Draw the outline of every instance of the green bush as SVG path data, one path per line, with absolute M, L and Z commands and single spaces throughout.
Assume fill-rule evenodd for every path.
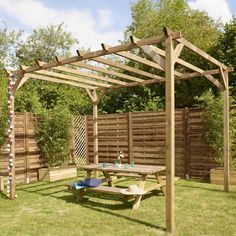
M 1 74 L 4 73 L 0 71 L 0 93 L 1 97 L 0 102 L 0 150 L 1 148 L 5 142 L 5 138 L 6 138 L 5 134 L 6 128 L 6 122 L 8 118 L 7 109 L 7 79 Z
M 224 138 L 224 134 L 223 129 L 224 131 L 223 120 L 223 95 L 221 94 L 216 97 L 210 89 L 209 91 L 202 94 L 202 96 L 197 98 L 200 107 L 204 108 L 203 116 L 204 128 L 204 139 L 209 145 L 216 153 L 216 160 L 222 167 L 224 163 L 224 144 L 223 146 Z M 230 109 L 229 115 L 230 123 L 229 139 L 230 147 L 230 167 L 235 168 L 236 166 L 236 158 L 235 145 L 234 141 L 236 136 L 236 118 L 234 109 Z
M 38 146 L 41 152 L 41 159 L 42 163 L 49 167 L 53 167 L 58 166 L 67 165 L 70 155 L 70 142 L 71 138 L 72 116 L 68 109 L 63 108 L 59 107 L 51 111 L 47 111 L 42 114 L 36 119 L 37 137 Z

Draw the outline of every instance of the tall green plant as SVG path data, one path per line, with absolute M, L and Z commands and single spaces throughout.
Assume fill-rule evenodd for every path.
M 42 113 L 38 119 L 37 117 L 37 138 L 38 146 L 41 152 L 41 159 L 42 163 L 49 167 L 61 166 L 67 164 L 70 156 L 70 146 L 71 134 L 72 120 L 72 116 L 68 110 L 61 107 L 57 107 L 56 109 Z
M 5 141 L 6 122 L 7 120 L 7 80 L 3 74 L 3 72 L 0 72 L 0 97 L 1 95 L 0 104 L 0 150 L 3 145 Z
M 216 153 L 216 160 L 222 167 L 224 162 L 224 153 L 223 140 L 224 136 L 223 129 L 224 131 L 223 122 L 223 98 L 222 94 L 215 97 L 211 89 L 209 91 L 204 93 L 199 97 L 197 98 L 200 107 L 204 108 L 203 116 L 204 128 L 205 128 L 204 137 L 205 140 Z M 236 167 L 236 161 L 235 142 L 234 142 L 236 135 L 236 120 L 235 111 L 232 109 L 230 109 L 229 117 L 230 119 L 230 130 L 229 134 L 230 138 L 229 140 L 230 144 L 230 166 L 234 168 Z

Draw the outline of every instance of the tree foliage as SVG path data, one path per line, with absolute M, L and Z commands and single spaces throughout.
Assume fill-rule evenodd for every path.
M 201 96 L 197 98 L 198 106 L 204 108 L 203 117 L 203 121 L 205 129 L 204 134 L 204 138 L 209 144 L 211 148 L 215 151 L 217 156 L 216 160 L 222 167 L 224 163 L 224 148 L 223 144 L 224 134 L 223 129 L 224 131 L 223 124 L 223 96 L 222 94 L 215 96 L 211 90 L 209 90 L 201 95 Z M 230 136 L 229 140 L 230 144 L 230 166 L 236 168 L 236 156 L 235 143 L 234 141 L 236 137 L 236 121 L 235 110 L 231 109 L 229 114 L 230 122 L 230 130 L 229 134 Z M 232 105 L 232 99 L 231 102 Z
M 5 67 L 8 67 L 15 66 L 16 62 L 15 49 L 16 49 L 20 46 L 21 40 L 21 31 L 18 32 L 14 31 L 9 31 L 6 24 L 3 22 L 0 26 L 0 149 L 4 143 L 5 139 L 4 132 L 5 134 L 7 115 L 7 81 L 6 74 L 4 70 Z
M 218 56 L 219 60 L 226 64 L 227 65 L 236 68 L 236 18 L 234 17 L 230 22 L 225 24 L 224 29 L 224 34 L 221 35 L 218 42 L 216 46 L 216 55 Z M 236 99 L 236 71 L 234 68 L 234 72 L 229 74 L 229 84 L 231 87 L 231 94 L 234 98 L 235 101 Z
M 221 24 L 217 23 L 204 12 L 191 9 L 190 8 L 185 0 L 137 0 L 132 5 L 132 22 L 125 32 L 126 38 L 131 34 L 139 38 L 146 38 L 163 34 L 163 27 L 168 27 L 174 31 L 181 31 L 183 37 L 207 52 L 211 52 L 212 48 L 216 43 L 221 33 L 220 30 Z M 215 89 L 213 85 L 205 78 L 197 78 L 190 81 L 181 81 L 176 82 L 176 107 L 192 107 L 195 103 L 194 96 L 200 96 L 202 93 L 210 88 Z M 131 103 L 128 101 L 131 97 L 131 102 L 136 97 L 138 101 L 134 104 L 147 104 L 147 108 L 143 109 L 143 105 L 140 106 L 140 110 L 149 110 L 148 105 L 147 98 L 154 99 L 154 100 L 159 97 L 161 101 L 164 101 L 165 93 L 165 87 L 160 84 L 149 86 L 151 97 L 147 96 L 143 86 L 142 88 L 132 89 L 129 93 L 124 90 L 120 91 L 119 98 L 122 97 L 119 101 L 119 107 L 115 106 L 117 110 L 127 110 L 128 106 L 132 110 L 133 106 L 125 105 Z M 194 54 L 184 49 L 181 58 L 203 69 L 209 66 L 207 62 Z M 140 64 L 139 63 L 129 62 L 129 65 L 137 68 L 151 72 L 155 74 L 163 75 L 163 73 Z M 104 100 L 110 105 L 104 105 L 104 108 L 111 107 L 115 100 L 118 92 L 114 92 L 109 95 L 111 97 Z M 145 57 L 147 57 L 141 50 L 135 50 L 132 52 Z M 183 72 L 189 72 L 189 70 L 183 70 L 183 68 L 178 68 Z M 139 107 L 135 105 L 135 109 Z
M 49 167 L 53 167 L 58 166 L 67 165 L 70 154 L 71 145 L 71 135 L 72 121 L 72 117 L 70 113 L 66 108 L 62 107 L 57 107 L 56 109 L 48 111 L 44 111 L 40 116 L 38 116 L 36 124 L 37 124 L 37 131 L 36 135 L 37 139 L 37 143 L 40 149 L 41 153 L 41 159 L 42 163 Z
M 35 60 L 49 61 L 54 59 L 55 56 L 69 56 L 71 47 L 78 43 L 78 40 L 72 37 L 71 33 L 66 31 L 62 23 L 58 25 L 50 25 L 45 28 L 41 28 L 33 30 L 33 32 L 21 46 L 17 51 L 16 54 L 20 64 L 27 65 L 35 63 Z

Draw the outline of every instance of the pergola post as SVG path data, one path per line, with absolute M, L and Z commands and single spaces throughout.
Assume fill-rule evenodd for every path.
M 174 217 L 174 186 L 175 164 L 175 106 L 174 85 L 175 81 L 174 80 L 174 51 L 172 37 L 168 34 L 165 43 L 166 58 L 165 63 L 165 74 L 166 80 L 165 84 L 166 102 L 166 228 L 167 232 L 173 233 L 175 228 Z
M 224 95 L 224 191 L 227 192 L 229 191 L 229 98 L 228 79 L 228 73 L 224 71 L 224 75 L 226 87 L 223 93 Z
M 14 102 L 13 87 L 15 84 L 14 80 L 14 76 L 12 74 L 8 74 L 8 121 L 7 119 L 8 127 L 8 132 L 7 147 L 6 149 L 9 155 L 8 164 L 7 189 L 7 196 L 12 200 L 16 197 L 16 193 L 15 188 L 16 187 L 15 182 L 15 125 Z
M 14 128 L 15 124 L 14 105 L 14 97 L 12 94 L 11 105 L 10 111 L 12 111 L 12 114 L 10 114 L 11 118 L 11 127 L 12 127 L 9 139 L 9 141 L 11 145 L 11 150 L 9 156 L 9 165 L 10 169 L 9 171 L 10 189 L 10 199 L 14 199 L 16 195 L 15 188 L 16 187 L 15 182 L 15 126 Z
M 93 135 L 94 151 L 94 163 L 97 164 L 98 164 L 98 101 L 97 94 L 96 90 L 93 90 Z M 96 177 L 98 177 L 98 172 L 95 173 Z

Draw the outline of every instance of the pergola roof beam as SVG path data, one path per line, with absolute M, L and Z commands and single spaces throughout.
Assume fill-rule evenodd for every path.
M 219 67 L 223 67 L 221 68 L 225 69 L 228 67 L 226 66 L 222 63 L 217 60 L 205 52 L 200 49 L 196 46 L 186 40 L 187 39 L 181 38 L 177 38 L 179 39 L 175 39 L 180 43 L 183 43 L 186 47 L 195 52 L 212 63 L 218 66 Z
M 70 63 L 73 65 L 90 70 L 96 71 L 99 72 L 106 74 L 111 75 L 122 78 L 128 80 L 132 81 L 141 82 L 144 80 L 139 78 L 138 78 L 128 75 L 113 71 L 91 65 L 83 63 L 84 62 L 77 62 L 73 63 Z
M 57 61 L 49 62 L 44 65 L 40 68 L 41 67 L 37 66 L 30 67 L 25 70 L 21 70 L 11 71 L 14 75 L 18 74 L 27 73 L 33 72 L 40 69 L 46 69 L 60 65 L 69 64 L 74 63 L 72 62 L 80 61 L 93 58 L 111 54 L 122 51 L 125 51 L 133 49 L 143 45 L 158 44 L 163 42 L 163 36 L 158 36 L 156 37 L 149 38 L 147 39 L 139 40 L 137 45 L 132 43 L 129 43 L 121 45 L 116 46 L 109 48 L 109 51 L 105 50 L 100 50 L 92 52 L 87 53 L 82 56 L 76 56 L 70 57 L 59 62 Z M 179 32 L 175 32 L 171 35 L 173 35 L 173 39 L 176 39 L 180 37 L 180 33 Z
M 95 59 L 91 59 L 91 60 L 107 65 L 125 70 L 139 75 L 144 76 L 148 78 L 155 79 L 159 79 L 159 76 L 139 69 L 128 66 L 124 64 L 122 64 L 118 62 L 110 60 L 103 58 L 93 58 Z
M 223 87 L 221 83 L 211 75 L 205 75 L 203 74 L 204 70 L 201 69 L 179 58 L 176 59 L 176 54 L 175 56 L 176 62 L 186 67 L 203 75 L 211 82 L 217 87 L 221 90 L 223 90 Z M 154 60 L 158 63 L 159 61 L 158 57 L 157 57 L 153 54 L 160 54 L 165 57 L 165 52 L 162 50 L 156 47 L 150 45 L 150 46 L 141 47 L 144 51 L 146 53 Z M 176 76 L 176 71 L 175 74 Z
M 106 89 L 107 91 L 115 89 L 117 89 L 125 87 L 129 87 L 142 86 L 155 83 L 164 82 L 165 80 L 165 78 L 164 77 L 160 77 L 163 79 L 156 80 L 158 79 L 153 79 L 145 80 L 141 82 L 133 82 L 129 83 L 124 86 L 118 85 L 111 86 L 111 87 Z
M 62 79 L 69 80 L 85 84 L 94 85 L 100 87 L 110 87 L 111 85 L 105 83 L 101 83 L 96 81 L 83 78 L 76 77 L 71 75 L 61 74 L 63 73 L 58 73 L 51 71 L 44 70 L 40 70 L 33 73 L 35 73 L 44 75 L 49 76 L 53 76 L 51 77 Z M 57 68 L 59 69 L 58 66 Z
M 124 85 L 127 83 L 119 80 L 118 80 L 107 77 L 105 77 L 98 75 L 90 73 L 83 72 L 75 69 L 70 68 L 63 66 L 58 66 L 52 69 L 56 70 L 71 73 L 85 77 L 94 79 L 99 80 L 106 82 L 106 84 L 109 83 Z M 37 62 L 41 65 L 44 65 L 44 62 Z M 95 80 L 88 80 L 88 82 L 92 83 Z M 62 74 L 57 73 L 57 74 L 62 75 Z M 76 77 L 74 78 L 78 78 L 78 79 L 80 78 Z M 105 84 L 104 82 L 103 85 Z M 106 87 L 105 85 L 104 87 Z
M 47 76 L 43 76 L 38 74 L 28 73 L 26 73 L 24 77 L 41 80 L 53 82 L 64 84 L 66 84 L 77 87 L 90 89 L 95 89 L 98 87 L 82 84 L 77 82 L 65 80 L 60 79 Z

